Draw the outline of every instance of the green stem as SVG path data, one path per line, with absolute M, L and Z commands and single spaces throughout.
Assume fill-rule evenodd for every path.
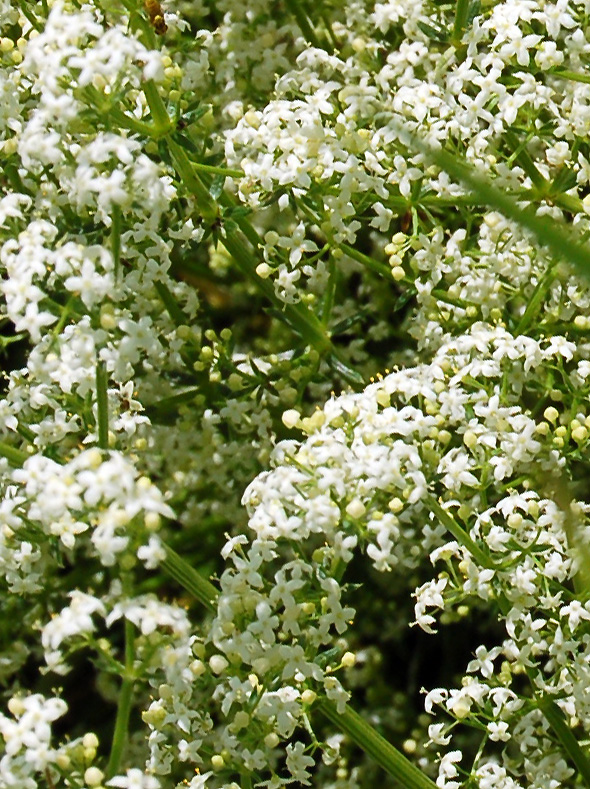
M 139 120 L 116 108 L 108 110 L 106 114 L 108 114 L 111 120 L 115 121 L 117 125 L 141 135 L 153 139 L 157 139 L 157 135 L 154 127 L 150 124 Z
M 36 18 L 31 12 L 29 8 L 27 8 L 29 2 L 25 1 L 20 3 L 20 9 L 22 13 L 31 24 L 36 31 L 40 32 L 42 28 L 39 22 Z
M 544 275 L 537 284 L 526 308 L 515 330 L 515 335 L 521 335 L 528 327 L 531 321 L 535 315 L 553 280 L 553 273 L 554 265 L 550 265 Z
M 229 233 L 223 240 L 223 244 L 232 256 L 237 266 L 247 278 L 251 280 L 276 309 L 279 315 L 304 339 L 321 354 L 332 349 L 332 344 L 321 323 L 312 311 L 303 302 L 287 305 L 278 298 L 271 282 L 258 276 L 256 269 L 258 261 L 254 255 L 249 249 L 244 239 L 235 233 Z
M 243 178 L 245 174 L 240 170 L 233 169 L 196 162 L 192 161 L 192 165 L 195 170 L 215 175 L 222 175 L 234 178 Z
M 80 92 L 87 103 L 93 106 L 98 113 L 104 116 L 108 116 L 109 120 L 114 121 L 117 125 L 135 132 L 143 136 L 156 139 L 156 133 L 153 125 L 146 123 L 128 115 L 119 108 L 111 106 L 111 99 L 100 92 L 97 88 L 92 85 L 86 85 Z
M 119 280 L 120 271 L 121 233 L 121 210 L 118 205 L 114 205 L 113 204 L 111 222 L 112 220 L 110 241 L 111 243 L 111 252 L 114 264 L 114 271 L 115 281 Z
M 9 461 L 11 465 L 18 468 L 22 467 L 24 463 L 29 457 L 28 453 L 11 446 L 0 440 L 0 457 L 3 457 Z
M 339 45 L 332 28 L 328 15 L 323 8 L 319 12 L 325 28 L 326 34 L 330 42 L 333 51 L 337 50 Z
M 19 424 L 17 428 L 17 432 L 30 443 L 33 444 L 36 437 L 35 433 L 27 425 Z
M 107 385 L 108 385 L 106 369 L 103 361 L 98 358 L 96 366 L 96 396 L 97 420 L 98 446 L 102 449 L 108 449 L 108 434 L 109 430 L 108 401 Z
M 154 283 L 154 287 L 161 299 L 169 314 L 176 326 L 187 325 L 187 318 L 169 289 L 165 283 L 157 279 Z
M 219 594 L 216 588 L 183 559 L 169 546 L 164 544 L 166 556 L 162 564 L 163 569 L 183 587 L 188 591 L 211 612 L 215 612 Z
M 77 300 L 76 296 L 72 294 L 63 308 L 58 322 L 52 327 L 51 332 L 54 337 L 58 337 L 61 333 L 66 323 L 68 318 L 72 313 L 72 309 Z
M 551 698 L 544 698 L 538 702 L 539 708 L 542 712 L 553 729 L 565 751 L 578 770 L 583 779 L 583 784 L 590 787 L 590 763 L 572 732 L 568 726 L 562 711 Z
M 459 206 L 467 206 L 467 207 L 480 205 L 476 195 L 459 195 L 451 197 L 440 197 L 434 194 L 429 193 L 420 197 L 419 205 L 440 207 Z
M 383 737 L 357 713 L 348 707 L 342 713 L 338 711 L 335 705 L 327 699 L 320 699 L 315 705 L 326 718 L 344 732 L 378 764 L 406 789 L 436 789 L 435 784 L 427 777 L 411 762 Z
M 376 273 L 390 280 L 391 280 L 391 268 L 387 265 L 376 260 L 360 252 L 348 244 L 342 243 L 337 246 L 347 255 Z
M 322 355 L 329 354 L 330 362 L 343 378 L 348 383 L 355 387 L 363 386 L 365 382 L 361 375 L 350 367 L 340 356 L 334 347 L 324 327 L 315 314 L 302 301 L 295 304 L 286 304 L 277 297 L 273 286 L 269 281 L 258 276 L 256 272 L 257 260 L 237 234 L 230 233 L 223 239 L 223 244 L 232 256 L 236 264 L 245 276 L 252 280 L 257 287 L 275 307 L 277 316 Z M 251 235 L 257 233 L 246 221 L 241 218 L 237 222 L 240 228 L 247 225 Z
M 218 208 L 199 176 L 194 171 L 193 164 L 189 159 L 184 149 L 177 143 L 173 139 L 169 138 L 167 144 L 177 173 L 188 189 L 197 199 L 199 212 L 201 216 L 205 221 L 212 222 L 218 217 Z
M 422 498 L 425 505 L 436 516 L 458 542 L 467 549 L 481 566 L 490 569 L 495 569 L 495 565 L 491 560 L 472 538 L 436 500 L 433 496 L 428 495 Z
M 520 142 L 514 133 L 507 131 L 505 137 L 512 150 L 512 154 L 510 158 L 518 162 L 530 179 L 536 188 L 541 192 L 547 191 L 549 187 L 549 183 L 538 170 L 532 158 L 529 154 L 526 149 L 527 140 Z
M 413 134 L 400 127 L 400 134 L 407 139 L 409 145 L 419 151 L 443 170 L 469 188 L 476 194 L 482 205 L 490 206 L 534 235 L 539 243 L 546 246 L 556 259 L 568 261 L 583 277 L 590 278 L 590 250 L 575 232 L 563 223 L 552 220 L 545 216 L 537 216 L 533 207 L 521 208 L 517 201 L 493 185 L 488 179 L 483 177 L 457 154 L 452 154 L 443 150 L 435 149 Z
M 315 314 L 302 302 L 287 305 L 278 298 L 271 282 L 260 277 L 256 272 L 259 260 L 252 251 L 247 242 L 257 251 L 264 243 L 255 229 L 244 216 L 237 215 L 233 218 L 241 232 L 228 232 L 222 242 L 240 270 L 275 307 L 276 315 L 322 355 L 334 351 L 331 341 L 324 327 Z M 168 145 L 176 170 L 188 188 L 197 198 L 203 218 L 212 221 L 217 217 L 218 208 L 203 182 L 194 171 L 193 163 L 188 157 L 184 149 L 175 141 L 169 138 Z M 360 377 L 341 360 L 339 362 L 344 379 L 354 385 L 359 385 Z M 218 200 L 223 207 L 232 208 L 236 203 L 235 197 L 223 191 Z
M 569 80 L 574 81 L 590 84 L 590 74 L 582 74 L 566 70 L 555 70 L 550 72 L 549 71 L 549 75 Z
M 454 24 L 452 38 L 454 44 L 458 45 L 461 41 L 467 22 L 470 4 L 470 0 L 456 0 Z
M 133 673 L 134 651 L 134 633 L 133 624 L 125 618 L 125 669 L 122 683 L 118 698 L 117 712 L 109 760 L 106 771 L 107 778 L 112 778 L 118 772 L 124 748 L 126 744 L 133 691 L 134 677 Z
M 323 48 L 307 16 L 301 6 L 299 0 L 286 0 L 285 4 L 295 18 L 300 29 L 307 41 L 317 48 Z
M 154 133 L 156 137 L 162 137 L 169 133 L 173 127 L 173 123 L 169 116 L 164 103 L 153 80 L 149 78 L 143 86 L 144 93 L 146 97 L 154 124 Z
M 462 299 L 458 298 L 454 298 L 448 295 L 445 291 L 438 289 L 433 289 L 430 294 L 439 301 L 455 306 L 465 309 L 469 306 L 468 302 Z M 412 285 L 414 284 L 412 280 L 408 280 L 404 279 L 404 283 Z

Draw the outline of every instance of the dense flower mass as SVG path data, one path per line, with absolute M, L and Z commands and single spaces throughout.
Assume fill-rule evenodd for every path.
M 590 785 L 590 548 L 590 251 L 590 111 L 588 6 L 585 2 L 532 0 L 312 3 L 307 0 L 39 0 L 0 0 L 0 340 L 5 370 L 0 398 L 0 789 L 247 789 L 288 785 L 356 789 L 388 781 L 421 789 L 569 789 Z

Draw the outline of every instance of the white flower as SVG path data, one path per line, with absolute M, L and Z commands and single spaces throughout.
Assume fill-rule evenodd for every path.
M 144 563 L 147 569 L 155 569 L 166 557 L 166 551 L 159 537 L 153 535 L 149 540 L 147 545 L 143 545 L 138 548 L 137 553 L 138 558 Z
M 286 760 L 287 767 L 294 781 L 306 785 L 310 785 L 310 776 L 308 768 L 314 766 L 314 759 L 304 754 L 305 746 L 300 741 L 293 744 L 288 744 L 286 750 L 287 755 Z
M 568 626 L 573 633 L 582 620 L 590 620 L 590 603 L 582 604 L 579 600 L 574 600 L 567 605 L 562 607 L 559 612 L 560 616 L 568 618 Z
M 509 730 L 509 726 L 507 722 L 503 721 L 492 721 L 488 723 L 487 727 L 491 741 L 502 741 L 506 742 L 509 741 L 511 736 Z
M 126 775 L 118 775 L 107 781 L 107 786 L 117 787 L 121 789 L 159 789 L 161 785 L 158 779 L 152 775 L 149 775 L 136 768 L 127 769 Z

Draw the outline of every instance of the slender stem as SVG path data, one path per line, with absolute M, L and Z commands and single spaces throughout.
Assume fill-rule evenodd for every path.
M 240 773 L 240 777 L 242 789 L 252 789 L 252 777 L 250 773 Z
M 260 278 L 256 273 L 256 268 L 258 261 L 250 250 L 242 237 L 235 233 L 229 233 L 223 240 L 223 244 L 232 256 L 236 264 L 243 274 L 253 281 L 257 287 L 274 306 L 277 310 L 277 315 L 294 329 L 297 333 L 322 354 L 332 349 L 332 344 L 322 325 L 314 313 L 303 302 L 287 305 L 278 298 L 272 285 L 268 280 Z
M 338 49 L 339 44 L 336 38 L 326 11 L 322 8 L 320 11 L 320 15 L 325 27 L 326 34 L 334 51 Z
M 567 724 L 563 712 L 552 699 L 546 697 L 539 701 L 538 705 L 540 709 L 553 729 L 565 751 L 577 768 L 586 786 L 590 786 L 590 763 L 568 725 Z
M 108 405 L 107 382 L 107 375 L 105 366 L 103 361 L 98 358 L 96 366 L 96 396 L 98 445 L 102 449 L 108 449 L 108 434 L 109 428 Z
M 117 712 L 109 760 L 106 771 L 108 779 L 117 774 L 124 748 L 126 743 L 133 691 L 134 677 L 133 673 L 134 651 L 134 631 L 133 624 L 125 618 L 125 670 L 118 700 Z
M 590 247 L 582 242 L 579 235 L 563 223 L 554 221 L 545 216 L 537 216 L 532 206 L 525 209 L 521 208 L 516 200 L 499 189 L 481 175 L 458 155 L 434 148 L 400 126 L 400 135 L 407 140 L 409 145 L 419 151 L 443 170 L 472 190 L 478 197 L 482 205 L 487 205 L 499 211 L 505 216 L 523 227 L 536 237 L 537 241 L 546 246 L 557 260 L 566 260 L 585 277 L 590 279 Z
M 120 206 L 114 204 L 112 210 L 112 215 L 111 219 L 112 223 L 110 240 L 111 244 L 111 252 L 114 264 L 114 271 L 115 281 L 117 281 L 120 275 L 121 232 L 121 211 Z
M 307 41 L 317 48 L 323 48 L 307 16 L 303 10 L 299 1 L 300 0 L 286 0 L 286 5 L 295 18 L 300 29 Z
M 243 178 L 245 174 L 242 170 L 233 169 L 196 162 L 192 161 L 192 165 L 195 170 L 216 175 L 222 175 L 235 178 Z
M 36 18 L 27 7 L 28 3 L 26 1 L 20 4 L 20 9 L 23 14 L 31 24 L 35 30 L 40 32 L 41 26 L 39 22 Z
M 199 213 L 204 220 L 211 222 L 215 220 L 218 215 L 218 208 L 201 179 L 195 172 L 192 163 L 189 159 L 184 149 L 170 137 L 167 141 L 168 147 L 177 173 L 188 189 L 197 199 Z
M 166 556 L 162 564 L 163 569 L 182 586 L 188 591 L 211 612 L 216 611 L 217 600 L 219 595 L 217 589 L 174 551 L 170 546 L 164 544 Z
M 154 131 L 156 136 L 164 136 L 172 130 L 173 124 L 169 116 L 164 103 L 159 93 L 156 85 L 152 78 L 144 83 L 143 88 L 150 110 L 154 124 Z
M 128 115 L 118 107 L 111 106 L 111 100 L 103 94 L 93 85 L 87 85 L 80 91 L 85 100 L 95 108 L 98 113 L 108 117 L 118 125 L 144 136 L 155 139 L 157 138 L 153 124 L 146 123 Z
M 469 303 L 463 299 L 458 298 L 454 298 L 448 295 L 444 290 L 438 289 L 433 289 L 431 292 L 432 296 L 436 298 L 439 301 L 463 308 L 467 308 L 469 305 Z M 407 284 L 413 284 L 413 280 L 408 280 L 406 283 L 406 278 L 402 281 Z
M 129 115 L 117 108 L 113 108 L 105 111 L 116 124 L 122 127 L 141 135 L 153 139 L 157 139 L 157 135 L 154 128 L 151 124 L 139 120 Z
M 338 269 L 332 254 L 329 259 L 328 266 L 329 274 L 327 284 L 324 290 L 321 307 L 320 316 L 324 324 L 329 324 L 334 304 L 338 274 Z
M 73 294 L 72 294 L 65 305 L 62 309 L 62 312 L 58 321 L 52 328 L 51 332 L 54 337 L 59 336 L 65 325 L 69 316 L 72 314 L 73 309 L 72 308 L 78 298 Z
M 512 150 L 512 156 L 521 166 L 536 188 L 542 192 L 549 188 L 549 183 L 538 170 L 532 158 L 526 149 L 527 140 L 520 142 L 515 134 L 510 131 L 506 131 L 505 137 Z
M 495 565 L 480 547 L 476 543 L 471 537 L 437 501 L 434 497 L 428 495 L 423 498 L 424 505 L 436 516 L 458 542 L 466 548 L 481 566 L 490 569 L 494 569 Z
M 17 428 L 17 432 L 30 443 L 33 444 L 36 437 L 35 433 L 27 426 L 23 424 L 19 424 Z
M 537 314 L 538 309 L 541 302 L 545 296 L 554 278 L 554 265 L 550 265 L 545 273 L 536 286 L 531 296 L 528 304 L 515 330 L 515 335 L 521 335 L 528 327 L 532 320 Z
M 155 289 L 160 297 L 169 314 L 176 326 L 186 325 L 187 321 L 187 317 L 179 306 L 176 300 L 170 290 L 165 283 L 157 279 L 154 283 Z
M 406 789 L 436 789 L 435 784 L 427 777 L 411 762 L 383 737 L 366 721 L 357 713 L 348 707 L 343 712 L 339 712 L 334 704 L 328 700 L 322 698 L 316 702 L 316 706 L 324 716 L 345 733 L 377 763 Z
M 376 260 L 360 252 L 353 247 L 344 243 L 337 245 L 343 252 L 353 259 L 362 264 L 371 270 L 383 276 L 389 280 L 391 280 L 391 268 L 387 265 Z
M 567 70 L 556 70 L 549 72 L 549 75 L 573 81 L 576 81 L 590 84 L 590 74 L 585 74 L 574 72 Z
M 24 463 L 29 457 L 28 453 L 11 446 L 3 441 L 0 441 L 0 457 L 3 457 L 9 461 L 11 465 L 18 468 L 22 467 Z
M 454 44 L 460 44 L 466 26 L 470 4 L 470 0 L 456 0 L 454 24 L 452 37 Z
M 235 220 L 240 232 L 228 232 L 222 243 L 233 258 L 235 263 L 245 276 L 251 280 L 276 309 L 276 315 L 321 354 L 334 350 L 330 339 L 324 327 L 315 314 L 302 302 L 295 304 L 286 304 L 277 297 L 273 285 L 268 281 L 258 276 L 256 270 L 259 260 L 253 253 L 247 242 L 257 250 L 263 243 L 255 229 L 244 216 L 236 215 Z M 218 207 L 209 193 L 205 184 L 194 170 L 193 163 L 188 157 L 185 151 L 175 140 L 168 138 L 168 145 L 176 170 L 187 187 L 197 198 L 201 215 L 207 221 L 212 221 L 218 216 Z M 341 361 L 342 370 L 348 370 L 345 380 L 358 385 L 359 376 Z M 222 191 L 219 200 L 222 206 L 232 207 L 235 201 L 232 195 Z

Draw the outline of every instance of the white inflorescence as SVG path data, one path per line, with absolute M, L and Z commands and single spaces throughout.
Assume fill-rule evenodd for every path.
M 369 708 L 385 646 L 358 643 L 354 620 L 361 596 L 354 568 L 388 576 L 396 603 L 414 599 L 414 624 L 430 635 L 472 613 L 494 612 L 496 639 L 457 659 L 458 686 L 426 688 L 424 715 L 403 746 L 441 789 L 559 789 L 580 785 L 571 756 L 542 712 L 551 699 L 583 748 L 590 735 L 588 557 L 588 505 L 583 484 L 590 427 L 590 292 L 585 281 L 511 220 L 489 208 L 406 143 L 408 131 L 457 155 L 556 229 L 565 219 L 582 237 L 590 231 L 590 111 L 588 7 L 583 2 L 526 0 L 471 4 L 463 29 L 455 30 L 455 8 L 428 0 L 323 4 L 226 1 L 158 3 L 50 0 L 34 4 L 0 1 L 0 251 L 3 351 L 15 341 L 27 346 L 5 377 L 0 404 L 0 556 L 3 613 L 0 677 L 7 710 L 0 714 L 0 789 L 83 787 L 226 789 L 296 785 L 357 789 L 373 775 L 342 736 L 315 723 L 314 703 L 327 697 L 342 716 L 356 686 L 370 724 L 387 728 L 395 720 Z M 131 736 L 115 766 L 103 764 L 98 739 L 65 703 L 89 658 L 98 695 L 115 710 L 131 689 Z M 219 571 L 215 612 L 203 621 L 173 586 L 151 583 L 166 561 L 166 539 L 208 574 Z M 386 365 L 395 369 L 356 391 L 329 396 L 349 367 L 366 380 Z M 231 235 L 246 222 L 252 258 L 238 271 Z M 209 222 L 204 198 L 184 182 L 201 172 L 216 208 Z M 287 5 L 307 7 L 316 47 Z M 172 145 L 180 146 L 202 169 L 182 173 Z M 260 293 L 273 304 L 273 319 L 259 310 Z M 33 692 L 38 672 L 44 693 Z

